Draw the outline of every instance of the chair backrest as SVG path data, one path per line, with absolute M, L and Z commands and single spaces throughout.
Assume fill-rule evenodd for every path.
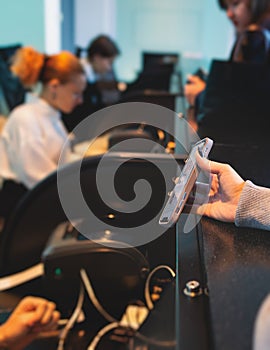
M 128 84 L 127 89 L 123 95 L 129 94 L 132 92 L 136 92 L 146 90 L 154 90 L 169 91 L 170 87 L 171 77 L 173 73 L 174 69 L 172 65 L 167 65 L 162 67 L 162 69 L 157 67 L 153 67 L 153 69 L 148 69 L 140 73 L 137 78 L 134 82 Z
M 5 46 L 1 46 L 0 49 L 0 57 L 8 64 L 10 64 L 10 60 L 13 55 L 14 55 L 17 50 L 18 49 L 22 47 L 22 45 L 18 43 L 14 44 L 13 44 Z
M 179 55 L 178 53 L 164 52 L 144 52 L 142 53 L 143 57 L 143 70 L 156 69 L 161 69 L 166 66 L 169 66 L 173 67 L 177 65 L 179 61 Z
M 169 92 L 171 83 L 171 78 L 174 72 L 179 59 L 178 54 L 172 53 L 168 53 L 142 52 L 142 58 L 143 62 L 142 63 L 143 67 L 136 80 L 128 84 L 127 90 L 123 93 L 123 98 L 131 93 L 138 92 L 142 93 L 146 89 L 166 91 Z
M 0 50 L 0 78 L 1 94 L 0 113 L 7 116 L 13 108 L 20 104 L 24 101 L 26 91 L 19 79 L 19 78 L 13 75 L 9 68 L 7 60 L 7 55 L 1 53 L 1 47 Z
M 151 158 L 167 167 L 169 183 L 176 173 L 175 162 L 167 155 L 150 155 L 147 161 L 145 154 L 141 153 L 131 159 L 128 154 L 124 163 L 125 154 L 109 157 L 105 165 L 106 171 L 111 174 L 115 165 L 120 164 L 115 177 L 115 185 L 119 196 L 124 201 L 128 201 L 134 198 L 134 183 L 139 179 L 144 179 L 151 184 L 152 190 L 151 198 L 143 210 L 133 213 L 127 213 L 123 210 L 123 204 L 119 204 L 119 208 L 116 212 L 103 202 L 99 195 L 96 182 L 96 173 L 101 157 L 90 157 L 83 160 L 81 165 L 80 180 L 82 192 L 89 207 L 101 221 L 101 227 L 93 227 L 93 231 L 105 230 L 108 224 L 112 224 L 108 214 L 114 214 L 113 226 L 118 227 L 130 227 L 143 224 L 153 217 L 161 210 L 167 194 L 167 188 L 162 175 L 151 162 Z M 57 173 L 53 173 L 41 182 L 26 195 L 15 210 L 1 236 L 0 255 L 0 268 L 2 275 L 13 273 L 22 270 L 39 262 L 44 247 L 55 227 L 67 219 L 59 197 L 57 185 Z M 75 178 L 74 173 L 79 163 L 75 162 L 59 170 L 64 181 L 64 186 L 74 205 L 73 217 L 68 219 L 75 220 L 81 218 L 83 214 L 76 206 L 76 199 L 78 194 L 73 191 Z
M 76 46 L 75 51 L 75 53 L 76 57 L 80 58 L 82 57 L 82 53 L 85 53 L 86 52 L 86 48 L 84 48 L 80 46 Z

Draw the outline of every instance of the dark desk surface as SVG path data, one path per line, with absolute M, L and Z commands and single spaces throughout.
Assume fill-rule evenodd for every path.
M 140 331 L 150 338 L 157 337 L 158 340 L 174 340 L 174 331 L 177 344 L 174 350 L 252 350 L 252 335 L 256 314 L 261 303 L 270 290 L 270 232 L 236 227 L 232 224 L 227 224 L 204 218 L 193 229 L 190 233 L 184 234 L 181 229 L 185 223 L 186 215 L 182 215 L 179 222 L 176 246 L 177 255 L 174 251 L 174 239 L 168 241 L 166 246 L 163 240 L 150 246 L 155 260 L 153 266 L 161 262 L 170 264 L 176 255 L 178 270 L 175 290 L 171 287 L 164 291 L 163 297 L 153 310 L 152 314 L 141 327 Z M 222 149 L 217 147 L 211 158 L 221 161 L 234 162 L 234 166 L 246 178 L 251 178 L 255 182 L 266 185 L 270 185 L 270 172 L 268 159 L 254 147 L 249 150 L 245 148 L 226 147 Z M 204 292 L 206 287 L 209 292 L 193 299 L 185 296 L 183 292 L 186 282 L 192 280 L 198 280 Z M 165 349 L 165 347 L 150 346 L 149 349 Z M 171 231 L 170 239 L 174 237 Z
M 270 290 L 270 233 L 266 231 L 253 230 L 237 228 L 232 224 L 227 224 L 204 218 L 190 233 L 185 234 L 179 230 L 178 235 L 179 253 L 178 260 L 179 266 L 176 284 L 176 296 L 173 284 L 164 290 L 162 298 L 140 330 L 142 334 L 154 340 L 172 342 L 175 338 L 178 344 L 170 349 L 181 350 L 251 350 L 253 329 L 255 316 L 262 301 Z M 183 292 L 184 284 L 191 279 L 200 280 L 202 288 L 208 286 L 209 296 L 205 294 L 193 299 L 186 297 Z M 122 344 L 112 344 L 112 349 L 128 349 Z M 150 345 L 149 349 L 153 350 L 168 348 Z M 104 348 L 101 344 L 100 349 L 111 349 L 108 344 Z M 185 214 L 180 221 L 181 226 L 185 220 Z M 85 334 L 89 337 L 90 326 Z
M 213 338 L 216 350 L 239 349 L 237 350 L 251 349 L 252 343 L 252 335 L 256 314 L 261 303 L 270 290 L 270 232 L 241 228 L 237 228 L 232 224 L 225 224 L 207 219 L 202 219 L 202 227 L 204 243 L 204 258 L 208 281 L 211 322 Z

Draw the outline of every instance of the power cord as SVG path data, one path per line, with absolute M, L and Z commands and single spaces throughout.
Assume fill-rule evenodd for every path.
M 113 329 L 119 328 L 120 324 L 119 322 L 113 322 L 111 323 L 110 323 L 101 329 L 94 338 L 88 347 L 87 350 L 95 350 L 102 337 L 107 333 Z
M 118 322 L 117 320 L 106 311 L 100 303 L 95 294 L 90 280 L 89 277 L 84 269 L 81 269 L 80 272 L 81 277 L 88 295 L 90 299 L 95 307 L 104 318 L 109 322 Z
M 164 269 L 168 270 L 173 278 L 174 278 L 176 274 L 175 273 L 173 269 L 167 265 L 160 265 L 156 267 L 149 273 L 145 285 L 145 297 L 146 305 L 150 311 L 151 310 L 154 308 L 154 305 L 151 298 L 150 291 L 150 282 L 153 275 L 159 270 Z
M 154 273 L 156 273 L 158 270 L 165 269 L 169 271 L 172 277 L 175 277 L 175 273 L 172 268 L 166 265 L 160 265 L 153 269 L 149 275 L 146 281 L 145 288 L 145 298 L 147 305 L 147 307 L 143 305 L 128 305 L 126 310 L 121 320 L 118 321 L 106 311 L 100 303 L 95 294 L 89 277 L 84 269 L 81 269 L 80 272 L 81 277 L 89 297 L 93 304 L 102 316 L 110 323 L 98 331 L 98 332 L 87 348 L 87 350 L 95 350 L 103 336 L 112 330 L 120 327 L 125 330 L 130 332 L 131 331 L 134 336 L 148 344 L 153 345 L 164 347 L 175 347 L 176 343 L 174 340 L 170 341 L 161 341 L 150 338 L 144 335 L 137 331 L 137 330 L 144 321 L 148 315 L 150 310 L 152 310 L 154 306 L 150 294 L 150 281 Z
M 136 331 L 134 334 L 135 337 L 139 339 L 148 344 L 156 346 L 161 347 L 175 348 L 176 344 L 176 342 L 175 340 L 167 341 L 156 340 L 152 338 L 145 336 L 139 332 Z
M 61 332 L 59 336 L 59 340 L 57 350 L 63 350 L 64 348 L 64 344 L 67 336 L 70 330 L 74 325 L 81 313 L 84 299 L 84 289 L 82 284 L 81 282 L 80 288 L 79 295 L 78 299 L 77 304 L 70 318 Z

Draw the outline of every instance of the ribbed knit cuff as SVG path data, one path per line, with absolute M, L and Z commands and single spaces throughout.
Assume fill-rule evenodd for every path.
M 251 181 L 246 181 L 240 197 L 239 203 L 236 212 L 235 224 L 238 226 L 256 228 L 267 230 L 270 230 L 270 189 L 254 185 Z

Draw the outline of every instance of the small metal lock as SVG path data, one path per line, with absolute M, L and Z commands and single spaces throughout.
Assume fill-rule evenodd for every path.
M 200 296 L 203 292 L 199 282 L 195 280 L 191 280 L 186 283 L 186 286 L 184 290 L 184 294 L 192 298 Z

